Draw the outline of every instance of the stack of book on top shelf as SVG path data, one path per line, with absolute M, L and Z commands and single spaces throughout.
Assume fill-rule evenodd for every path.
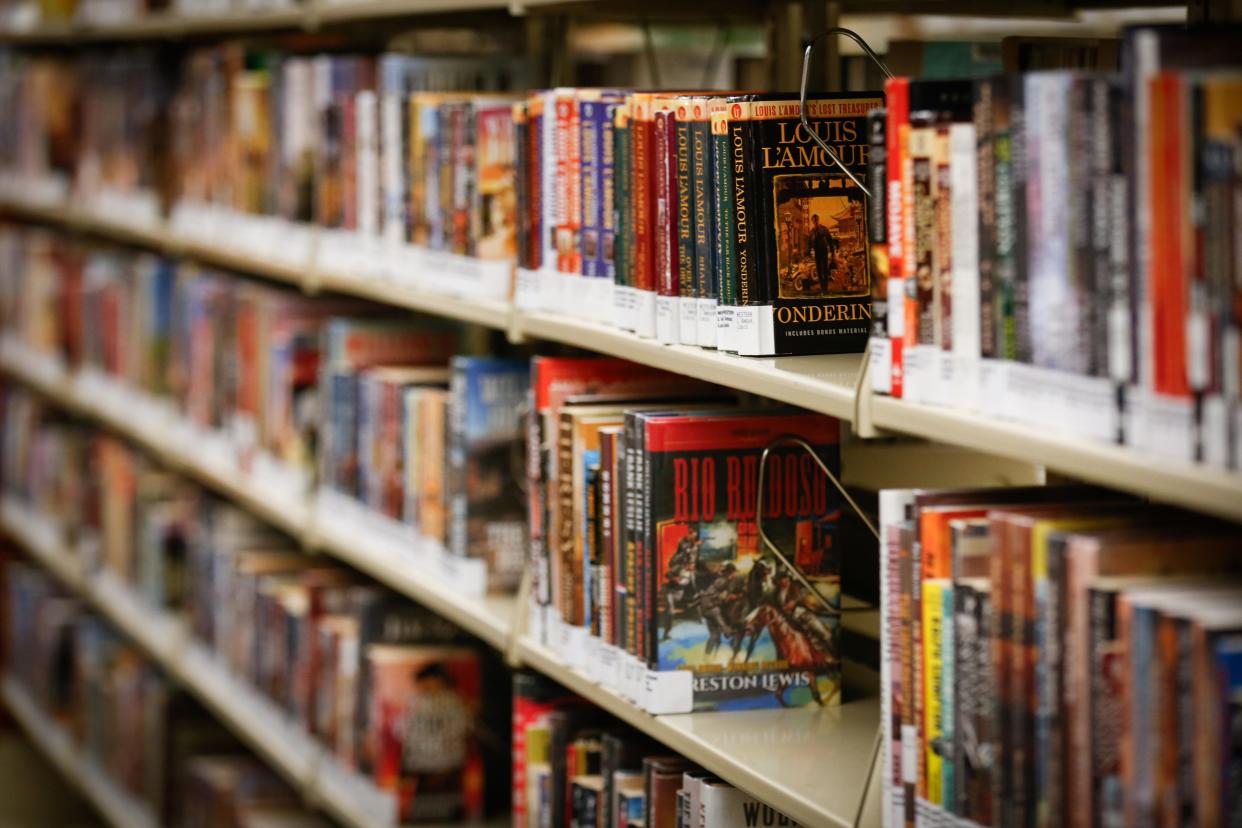
M 1239 269 L 1236 159 L 1242 154 L 1242 81 L 1234 31 L 1141 27 L 1127 31 L 1121 45 L 1121 72 L 1062 69 L 967 80 L 894 79 L 886 84 L 886 108 L 869 119 L 873 181 L 871 243 L 877 275 L 870 371 L 874 391 L 912 402 L 956 408 L 1081 438 L 1130 445 L 1154 454 L 1231 469 L 1242 467 Z

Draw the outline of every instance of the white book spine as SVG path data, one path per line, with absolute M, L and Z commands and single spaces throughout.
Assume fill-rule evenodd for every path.
M 978 213 L 976 133 L 973 123 L 953 123 L 949 129 L 950 155 L 952 246 L 952 283 L 951 287 L 952 317 L 951 339 L 954 368 L 956 404 L 970 411 L 977 407 L 978 393 L 977 369 L 981 351 L 978 244 Z

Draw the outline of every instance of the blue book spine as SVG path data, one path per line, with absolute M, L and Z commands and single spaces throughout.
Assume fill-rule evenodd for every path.
M 613 100 L 605 104 L 601 128 L 599 132 L 601 167 L 601 228 L 599 248 L 600 271 L 599 275 L 611 282 L 616 280 L 616 245 L 617 225 L 616 202 L 616 164 L 614 127 L 617 109 L 621 105 Z
M 602 149 L 600 137 L 607 108 L 604 102 L 597 100 L 581 100 L 579 106 L 581 201 L 581 246 L 583 275 L 589 277 L 601 277 L 601 234 L 603 222 L 602 171 Z

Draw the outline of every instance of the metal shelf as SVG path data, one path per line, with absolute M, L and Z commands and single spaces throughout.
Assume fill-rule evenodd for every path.
M 875 427 L 1036 464 L 1068 476 L 1236 521 L 1242 520 L 1242 474 L 1143 453 L 1124 446 L 1108 444 L 1034 428 L 953 409 L 922 405 L 882 396 L 871 397 L 871 422 Z
M 95 808 L 113 828 L 159 828 L 159 821 L 148 805 L 118 785 L 104 770 L 100 764 L 83 752 L 66 731 L 39 708 L 27 690 L 12 676 L 4 676 L 0 681 L 0 697 L 35 745 L 59 771 Z
M 443 615 L 493 647 L 506 652 L 510 639 L 516 601 L 513 595 L 468 596 L 437 576 L 392 554 L 390 549 L 353 523 L 318 519 L 308 497 L 281 493 L 240 471 L 220 450 L 193 439 L 194 433 L 178 431 L 176 415 L 151 412 L 133 397 L 111 397 L 83 385 L 60 366 L 17 353 L 11 345 L 0 347 L 0 370 L 67 409 L 94 420 L 147 449 L 165 465 L 199 481 L 296 538 L 371 575 L 380 582 Z
M 66 209 L 0 201 L 0 212 L 94 234 L 301 286 L 305 291 L 329 290 L 430 314 L 480 324 L 508 332 L 513 339 L 543 339 L 628 359 L 852 421 L 861 434 L 869 435 L 876 429 L 913 436 L 1037 465 L 1059 473 L 1229 519 L 1242 521 L 1242 474 L 1168 459 L 1128 447 L 1102 443 L 953 409 L 922 405 L 873 394 L 865 377 L 865 358 L 859 355 L 759 358 L 741 357 L 696 347 L 663 345 L 607 325 L 517 308 L 510 303 L 449 296 L 377 279 L 311 267 L 302 271 L 288 264 L 174 237 L 163 229 L 132 228 Z
M 516 649 L 521 660 L 660 742 L 805 826 L 848 828 L 858 825 L 879 748 L 879 698 L 846 702 L 835 708 L 742 711 L 651 716 L 610 689 L 596 683 L 564 664 L 556 655 L 527 636 L 520 637 Z

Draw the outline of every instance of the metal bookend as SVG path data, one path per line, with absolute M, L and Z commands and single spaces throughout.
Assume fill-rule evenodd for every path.
M 802 449 L 810 456 L 836 488 L 845 501 L 860 518 L 878 542 L 880 538 L 878 530 L 809 443 L 794 435 L 782 435 L 771 441 L 764 449 L 759 462 L 757 486 L 756 514 L 755 518 L 757 534 L 766 549 L 777 558 L 808 592 L 812 594 L 830 615 L 839 615 L 850 610 L 834 607 L 819 592 L 802 573 L 769 538 L 763 529 L 764 486 L 767 461 L 772 450 L 781 446 L 792 445 Z M 859 607 L 858 610 L 873 609 L 870 607 Z
M 871 192 L 856 175 L 846 167 L 832 148 L 810 126 L 806 108 L 808 78 L 810 62 L 816 43 L 830 36 L 844 36 L 854 41 L 890 80 L 894 77 L 892 73 L 860 35 L 850 29 L 842 27 L 835 27 L 829 29 L 810 41 L 805 48 L 803 59 L 799 102 L 800 120 L 803 128 L 832 161 L 867 197 L 871 198 Z

